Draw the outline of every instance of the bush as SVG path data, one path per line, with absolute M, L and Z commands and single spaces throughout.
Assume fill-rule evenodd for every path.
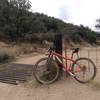
M 10 61 L 14 59 L 15 57 L 15 56 L 6 50 L 0 50 L 0 63 L 2 63 Z

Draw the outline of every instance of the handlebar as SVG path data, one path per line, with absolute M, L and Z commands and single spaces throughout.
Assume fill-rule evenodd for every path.
M 55 49 L 55 47 L 50 47 L 48 50 L 48 52 L 54 51 Z

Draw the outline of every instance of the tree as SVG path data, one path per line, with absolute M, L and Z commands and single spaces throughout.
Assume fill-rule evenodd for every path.
M 17 36 L 23 36 L 23 33 L 27 32 L 28 30 L 29 32 L 29 23 L 31 23 L 31 21 L 29 19 L 29 10 L 31 7 L 31 2 L 28 0 L 0 0 L 0 37 L 1 35 L 14 40 L 17 38 L 19 37 Z
M 30 24 L 29 17 L 29 10 L 31 7 L 31 2 L 28 0 L 10 0 L 9 2 L 11 6 L 12 7 L 13 7 L 12 13 L 13 12 L 11 16 L 14 15 L 14 19 L 12 21 L 15 26 L 15 32 L 14 30 L 12 34 L 16 34 L 11 36 L 15 36 L 15 38 L 23 37 L 24 33 L 28 32 L 29 30 L 29 22 Z
M 3 33 L 1 34 L 0 35 L 0 36 L 5 35 L 3 34 L 5 30 L 5 26 L 8 27 L 9 19 L 9 4 L 8 0 L 0 0 L 0 33 Z
M 10 4 L 11 4 L 18 9 L 23 10 L 24 10 L 28 11 L 31 7 L 31 2 L 28 0 L 9 0 Z
M 50 17 L 46 15 L 38 13 L 34 13 L 30 11 L 31 6 L 31 2 L 28 0 L 0 0 L 0 39 L 11 40 L 13 41 L 20 40 L 22 41 L 26 39 L 29 40 L 34 41 L 34 40 L 39 41 L 45 40 L 52 41 L 53 39 L 53 34 L 60 32 L 62 32 L 65 28 L 66 30 L 66 32 L 65 33 L 69 35 L 69 38 L 76 42 L 79 41 L 81 41 L 81 38 L 85 40 L 86 41 L 91 42 L 91 40 L 95 41 L 95 32 L 94 32 L 90 29 L 81 25 L 82 26 L 77 26 L 69 23 L 65 23 L 65 22 L 59 19 L 52 17 Z M 100 20 L 98 20 L 99 24 L 98 25 L 100 28 Z M 34 34 L 35 33 L 37 34 Z M 28 36 L 28 39 L 27 38 Z
M 97 24 L 94 26 L 98 29 L 100 29 L 100 19 L 98 19 L 96 20 Z

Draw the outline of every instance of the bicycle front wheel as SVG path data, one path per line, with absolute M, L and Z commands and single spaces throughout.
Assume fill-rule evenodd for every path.
M 76 60 L 74 64 L 73 62 L 72 68 L 72 72 L 74 75 L 74 77 L 77 81 L 81 83 L 85 83 L 89 82 L 95 78 L 96 74 L 96 67 L 94 63 L 91 59 L 87 58 L 80 58 Z
M 48 84 L 52 83 L 58 79 L 59 77 L 60 71 L 60 67 L 59 69 L 58 65 L 53 59 L 45 57 L 45 58 L 40 59 L 36 64 L 34 67 L 33 72 L 35 73 L 33 73 L 35 78 L 36 78 L 37 81 L 43 84 Z

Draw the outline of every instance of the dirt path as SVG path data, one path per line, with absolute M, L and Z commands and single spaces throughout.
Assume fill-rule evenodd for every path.
M 81 84 L 77 82 L 73 79 L 71 77 L 67 77 L 67 79 L 65 76 L 60 80 L 56 82 L 55 83 L 48 86 L 46 86 L 40 85 L 36 83 L 35 85 L 31 86 L 26 85 L 24 86 L 23 84 L 19 85 L 12 85 L 1 83 L 0 84 L 0 100 L 100 100 L 100 78 L 99 71 L 97 75 L 97 76 L 93 83 L 85 84 Z M 23 58 L 21 59 L 14 63 L 23 64 L 33 64 L 39 59 L 44 56 L 42 55 L 40 56 L 31 57 Z

